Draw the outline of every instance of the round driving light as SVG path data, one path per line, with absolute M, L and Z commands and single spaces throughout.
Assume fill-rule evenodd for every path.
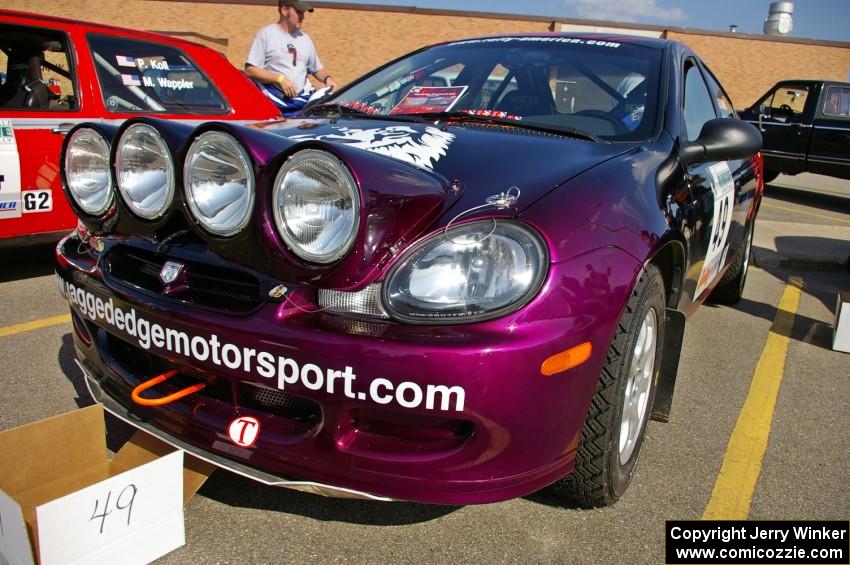
M 193 215 L 207 231 L 220 236 L 230 236 L 239 232 L 247 225 L 253 208 L 255 196 L 255 181 L 250 159 L 246 151 L 236 139 L 226 133 L 210 131 L 199 136 L 191 145 L 184 161 L 184 181 L 187 203 Z
M 72 197 L 76 203 L 84 212 L 93 216 L 99 216 L 109 209 L 113 201 L 112 181 L 109 169 L 109 145 L 102 135 L 93 129 L 81 128 L 73 132 L 67 143 L 65 151 L 64 169 L 67 186 Z
M 344 256 L 352 247 L 358 230 L 360 202 L 355 180 L 347 168 L 339 159 L 324 151 L 308 149 L 298 152 L 285 162 L 275 178 L 272 198 L 275 223 L 280 234 L 287 246 L 297 255 L 306 261 L 323 264 L 334 262 Z
M 175 169 L 171 155 L 165 142 L 157 130 L 148 124 L 134 124 L 124 131 L 117 145 L 115 162 L 116 178 L 119 191 L 123 199 L 132 212 L 143 219 L 152 220 L 162 217 L 168 210 L 172 202 L 175 189 Z

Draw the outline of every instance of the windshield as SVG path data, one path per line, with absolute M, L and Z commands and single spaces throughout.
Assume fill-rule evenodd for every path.
M 652 137 L 658 103 L 660 50 L 611 42 L 555 36 L 536 37 L 505 37 L 460 41 L 427 49 L 397 61 L 347 88 L 332 99 L 332 103 L 370 114 L 406 116 L 439 112 L 465 113 L 515 121 L 519 124 L 545 127 L 551 130 L 580 131 L 611 141 L 640 140 Z

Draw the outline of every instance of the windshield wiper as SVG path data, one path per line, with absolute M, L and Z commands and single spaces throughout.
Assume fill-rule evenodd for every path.
M 370 113 L 363 110 L 338 103 L 326 103 L 308 107 L 297 117 L 326 117 L 332 119 L 336 119 L 346 117 L 350 117 L 359 119 L 390 120 L 409 122 L 421 122 L 434 121 L 422 118 L 415 114 L 411 114 L 391 115 L 379 113 Z
M 422 121 L 436 121 L 447 120 L 488 124 L 495 125 L 500 125 L 567 136 L 576 138 L 589 140 L 600 143 L 609 143 L 608 141 L 588 132 L 567 126 L 547 126 L 513 119 L 478 115 L 462 111 L 451 111 L 447 112 L 430 112 L 410 114 L 397 114 L 386 116 L 387 119 L 402 118 L 417 118 Z

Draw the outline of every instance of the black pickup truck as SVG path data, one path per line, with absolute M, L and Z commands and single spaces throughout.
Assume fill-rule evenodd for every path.
M 789 80 L 778 83 L 749 108 L 740 112 L 740 117 L 758 126 L 763 133 L 763 151 L 765 170 L 765 181 L 770 182 L 780 173 L 792 175 L 804 172 L 808 172 L 850 179 L 850 83 L 813 80 Z

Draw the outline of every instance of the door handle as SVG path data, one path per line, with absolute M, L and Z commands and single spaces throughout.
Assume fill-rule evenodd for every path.
M 73 128 L 75 124 L 69 123 L 65 123 L 63 124 L 59 124 L 58 126 L 51 128 L 51 132 L 64 136 L 68 134 L 69 130 Z

